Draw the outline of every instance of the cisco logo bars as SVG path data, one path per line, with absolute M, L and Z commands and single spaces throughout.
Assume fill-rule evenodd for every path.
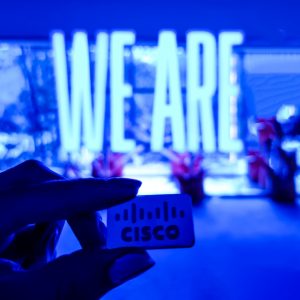
M 109 209 L 108 212 L 108 247 L 111 248 L 129 246 L 136 246 L 146 248 L 161 248 L 190 247 L 194 245 L 194 232 L 192 214 L 192 206 L 190 197 L 186 195 L 175 195 L 162 195 L 140 196 L 129 202 Z

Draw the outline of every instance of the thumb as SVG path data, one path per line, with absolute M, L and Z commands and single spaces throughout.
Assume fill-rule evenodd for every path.
M 137 276 L 152 267 L 155 264 L 148 254 L 143 250 L 132 248 L 119 248 L 111 250 L 103 249 L 97 249 L 81 250 L 69 255 L 62 256 L 41 268 L 29 271 L 16 270 L 14 267 L 4 274 L 0 274 L 0 288 L 1 300 L 71 300 L 97 300 L 112 289 Z
M 63 256 L 55 260 L 33 274 L 36 289 L 41 289 L 41 299 L 54 300 L 58 299 L 71 300 L 95 300 L 102 296 L 112 289 L 137 276 L 152 267 L 155 264 L 146 251 L 134 248 L 118 248 L 116 249 L 95 249 L 81 250 L 69 255 Z

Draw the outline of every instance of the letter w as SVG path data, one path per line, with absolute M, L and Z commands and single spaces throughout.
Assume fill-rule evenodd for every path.
M 104 122 L 106 87 L 108 60 L 108 35 L 102 32 L 97 35 L 95 59 L 94 103 L 92 100 L 91 90 L 90 69 L 89 50 L 87 34 L 83 32 L 75 32 L 71 52 L 71 100 L 69 96 L 68 75 L 65 41 L 63 33 L 59 32 L 55 32 L 52 36 L 52 42 L 54 58 L 54 65 L 56 85 L 56 93 L 58 104 L 60 135 L 61 143 L 63 150 L 70 152 L 77 152 L 82 145 L 93 151 L 98 152 L 102 150 L 103 146 Z

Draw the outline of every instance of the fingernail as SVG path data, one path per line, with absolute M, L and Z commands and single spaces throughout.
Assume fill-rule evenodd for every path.
M 131 187 L 134 188 L 139 189 L 142 184 L 142 182 L 138 180 L 129 178 L 111 178 L 107 181 L 112 182 L 117 182 L 119 186 L 125 185 L 123 186 L 127 187 Z
M 145 251 L 144 253 L 134 253 L 126 254 L 114 261 L 110 268 L 109 272 L 110 278 L 113 284 L 118 285 L 133 278 L 151 268 L 155 263 Z

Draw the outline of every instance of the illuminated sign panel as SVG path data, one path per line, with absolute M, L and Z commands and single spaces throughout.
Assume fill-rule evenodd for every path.
M 239 152 L 243 150 L 243 146 L 232 126 L 235 121 L 232 116 L 231 109 L 238 96 L 239 88 L 238 83 L 231 78 L 233 47 L 243 44 L 243 35 L 239 32 L 221 32 L 217 40 L 213 34 L 203 31 L 192 31 L 187 34 L 186 59 L 186 112 L 185 114 L 181 90 L 179 66 L 177 53 L 178 47 L 175 31 L 163 31 L 159 33 L 157 55 L 152 117 L 151 136 L 151 151 L 161 151 L 164 147 L 164 136 L 166 124 L 170 125 L 172 136 L 172 148 L 178 152 L 190 151 L 197 152 L 201 150 L 208 153 L 219 151 L 224 152 Z M 72 46 L 70 88 L 68 84 L 68 70 L 66 60 L 66 47 L 63 33 L 57 32 L 52 35 L 52 42 L 54 54 L 54 61 L 61 141 L 63 149 L 67 152 L 77 152 L 82 145 L 94 152 L 99 152 L 103 150 L 105 116 L 106 91 L 107 83 L 110 82 L 110 142 L 112 151 L 119 152 L 129 152 L 135 148 L 135 141 L 125 137 L 124 100 L 133 96 L 133 88 L 131 84 L 125 81 L 124 71 L 125 67 L 124 58 L 125 48 L 134 45 L 136 40 L 134 32 L 128 31 L 116 31 L 109 34 L 101 32 L 96 37 L 94 89 L 92 96 L 88 40 L 85 32 L 78 32 L 74 34 Z M 213 98 L 218 88 L 218 142 L 213 109 Z M 200 59 L 200 47 L 203 54 Z

